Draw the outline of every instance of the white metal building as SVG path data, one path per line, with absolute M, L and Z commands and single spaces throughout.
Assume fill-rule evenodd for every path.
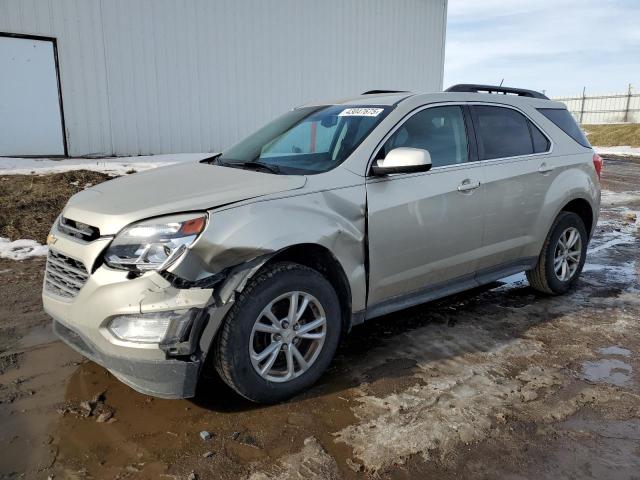
M 275 116 L 299 104 L 357 94 L 370 89 L 437 91 L 442 87 L 447 0 L 0 0 L 0 155 L 131 155 L 161 153 L 219 151 Z

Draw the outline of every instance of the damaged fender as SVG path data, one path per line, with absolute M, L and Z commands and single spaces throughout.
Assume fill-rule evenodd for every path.
M 219 272 L 225 272 L 225 278 L 214 290 L 212 310 L 220 310 L 208 322 L 201 339 L 202 352 L 206 352 L 222 320 L 220 313 L 226 314 L 237 293 L 242 291 L 254 274 L 275 255 L 284 252 L 291 247 L 309 245 L 324 247 L 338 262 L 348 283 L 351 296 L 350 301 L 352 313 L 364 310 L 366 303 L 365 227 L 366 198 L 364 185 L 356 185 L 345 188 L 307 193 L 303 202 L 297 195 L 269 200 L 262 200 L 212 211 L 207 228 L 184 259 L 169 269 L 171 274 L 189 281 L 196 281 Z

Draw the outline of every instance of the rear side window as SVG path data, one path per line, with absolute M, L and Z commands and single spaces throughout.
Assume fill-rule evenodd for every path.
M 586 137 L 573 118 L 568 110 L 564 109 L 538 109 L 538 111 L 551 121 L 568 135 L 575 141 L 584 147 L 591 148 L 590 144 Z
M 509 108 L 475 105 L 473 109 L 480 159 L 485 160 L 534 154 L 534 148 L 528 120 L 521 113 Z
M 548 151 L 550 147 L 550 143 L 547 137 L 530 121 L 528 121 L 533 143 L 534 153 L 543 153 Z

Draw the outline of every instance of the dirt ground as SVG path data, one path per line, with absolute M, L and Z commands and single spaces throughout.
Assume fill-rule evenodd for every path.
M 51 225 L 65 205 L 69 197 L 83 189 L 110 179 L 109 175 L 102 173 L 82 170 L 50 175 L 37 176 L 33 175 L 10 175 L 0 176 L 0 197 L 2 201 L 2 209 L 0 213 L 0 237 L 7 237 L 12 240 L 23 239 L 33 239 L 44 245 Z
M 160 400 L 136 393 L 96 364 L 84 360 L 53 337 L 39 300 L 44 260 L 0 261 L 0 478 L 110 479 L 117 478 L 327 479 L 490 478 L 522 479 L 593 478 L 640 478 L 640 241 L 638 213 L 640 209 L 640 159 L 610 159 L 605 163 L 602 215 L 580 281 L 568 295 L 550 298 L 532 291 L 521 274 L 477 290 L 390 315 L 355 328 L 344 341 L 328 373 L 311 390 L 286 403 L 268 407 L 252 405 L 232 393 L 214 377 L 207 377 L 194 400 Z M 210 440 L 200 439 L 201 430 L 211 432 Z

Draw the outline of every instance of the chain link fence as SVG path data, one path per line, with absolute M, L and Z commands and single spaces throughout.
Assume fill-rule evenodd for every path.
M 562 102 L 566 104 L 568 109 L 580 124 L 636 123 L 640 123 L 640 94 L 636 93 L 633 86 L 629 85 L 627 92 L 607 95 L 587 95 L 584 88 L 581 96 L 573 97 L 554 98 L 554 100 Z

